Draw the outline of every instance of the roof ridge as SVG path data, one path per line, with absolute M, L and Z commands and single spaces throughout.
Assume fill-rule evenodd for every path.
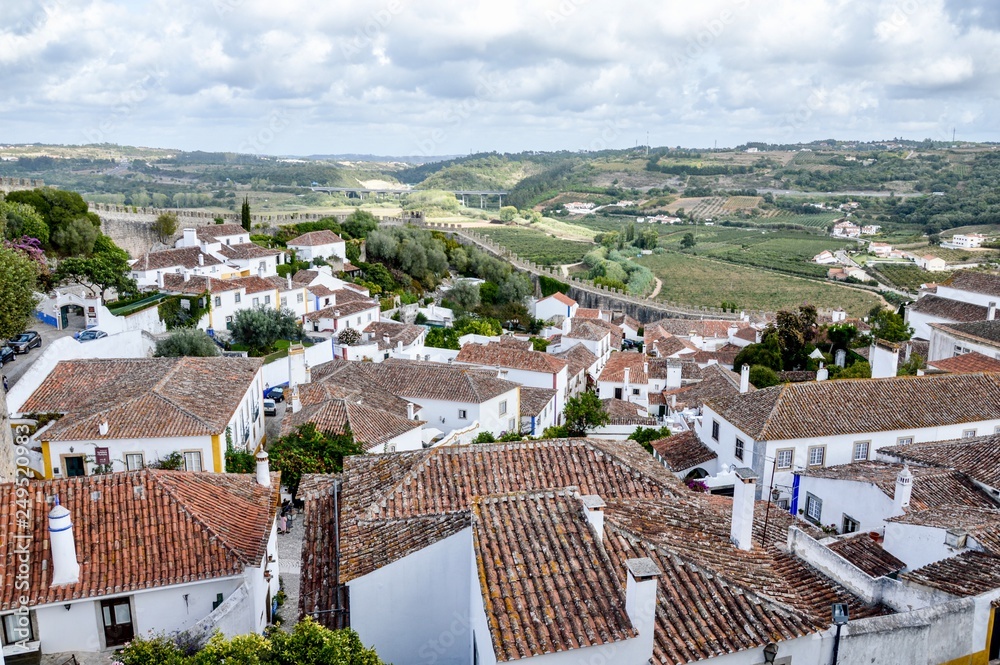
M 411 466 L 402 476 L 399 481 L 380 497 L 375 499 L 364 512 L 367 519 L 376 519 L 376 514 L 380 512 L 387 507 L 388 500 L 409 481 L 411 481 L 415 478 L 418 471 L 423 469 L 428 465 L 431 458 L 439 454 L 451 446 L 437 446 L 420 452 L 426 453 L 419 462 Z M 379 519 L 386 519 L 384 516 Z
M 766 434 L 771 423 L 772 416 L 778 411 L 787 391 L 793 386 L 801 385 L 796 383 L 787 383 L 782 385 L 777 392 L 777 396 L 763 423 L 758 432 L 754 433 L 754 439 L 766 439 L 770 438 Z M 757 395 L 764 394 L 764 391 L 755 391 L 752 393 L 745 393 Z M 809 384 L 800 384 L 804 386 Z

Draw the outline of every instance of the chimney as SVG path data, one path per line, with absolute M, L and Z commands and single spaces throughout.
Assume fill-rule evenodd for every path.
M 54 586 L 70 584 L 78 582 L 80 569 L 75 548 L 75 541 L 70 511 L 60 504 L 58 497 L 56 497 L 52 508 L 48 515 L 49 525 L 48 527 L 52 560 L 52 578 L 50 584 Z
M 407 401 L 407 420 L 415 420 L 415 407 L 413 403 Z
M 647 380 L 648 380 L 649 370 L 649 366 L 648 361 L 647 361 L 643 363 L 643 374 L 647 376 Z
M 185 228 L 183 231 L 183 246 L 187 247 L 194 246 L 198 246 L 198 242 L 196 229 L 192 228 Z
M 264 277 L 265 273 L 265 269 L 262 265 L 258 269 L 258 276 L 262 278 Z
M 382 339 L 384 343 L 388 346 L 391 346 L 391 339 L 389 335 L 388 334 L 384 334 Z
M 882 340 L 875 340 L 871 345 L 869 354 L 872 378 L 880 378 L 893 377 L 897 376 L 900 345 Z
M 100 436 L 107 436 L 109 429 L 109 424 L 106 419 L 99 422 L 99 432 Z
M 603 540 L 604 530 L 604 509 L 606 504 L 600 496 L 596 495 L 583 495 L 581 499 L 584 515 L 595 532 L 598 540 Z
M 657 579 L 662 573 L 653 560 L 648 558 L 627 559 L 626 611 L 633 626 L 639 634 L 637 639 L 643 645 L 639 660 L 644 663 L 652 659 L 656 618 L 657 590 Z
M 198 257 L 198 262 L 199 266 L 204 266 L 204 254 L 203 254 L 199 252 Z
M 902 469 L 897 476 L 893 500 L 894 502 L 894 517 L 903 514 L 905 509 L 909 506 L 912 491 L 913 477 L 908 467 L 905 463 Z
M 989 302 L 987 320 L 992 321 L 996 319 L 996 302 Z
M 156 279 L 158 288 L 162 289 L 165 287 L 164 278 L 162 271 L 157 271 L 157 275 Z
M 298 385 L 292 385 L 290 402 L 291 402 L 292 413 L 297 413 L 301 410 L 302 406 L 300 398 Z
M 667 368 L 666 389 L 675 389 L 681 387 L 682 379 L 682 366 L 677 363 L 668 363 Z
M 289 346 L 287 358 L 289 375 L 289 385 L 296 385 L 308 383 L 304 346 L 300 343 L 296 343 Z
M 731 542 L 740 549 L 749 551 L 752 547 L 752 533 L 757 476 L 752 469 L 743 467 L 735 469 L 736 479 L 734 490 L 731 529 Z
M 631 368 L 628 367 L 624 368 L 624 377 L 623 381 L 626 388 L 629 386 L 630 380 L 630 369 Z
M 291 290 L 293 289 L 293 285 L 291 272 L 289 272 L 286 276 L 286 290 L 290 291 Z
M 817 372 L 816 381 L 826 381 L 829 377 L 829 371 L 824 367 L 824 363 L 820 362 L 819 368 Z
M 739 327 L 733 324 L 727 329 L 727 338 L 731 341 L 739 331 Z
M 185 282 L 189 282 L 190 280 L 190 274 L 187 270 L 183 270 L 183 281 Z
M 399 340 L 397 343 L 396 347 L 397 353 L 402 354 L 403 350 L 403 341 Z
M 740 389 L 741 394 L 749 392 L 749 381 L 750 367 L 748 364 L 744 363 L 741 368 Z
M 270 487 L 269 458 L 268 453 L 262 449 L 255 455 L 256 463 L 256 480 L 258 484 L 264 487 Z

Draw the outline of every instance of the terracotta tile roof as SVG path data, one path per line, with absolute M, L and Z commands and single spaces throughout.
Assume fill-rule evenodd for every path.
M 701 370 L 701 379 L 675 389 L 665 390 L 661 393 L 666 403 L 669 404 L 676 395 L 676 410 L 701 407 L 705 402 L 711 402 L 721 408 L 729 403 L 739 395 L 740 376 L 719 364 L 713 364 Z M 685 366 L 689 365 L 698 366 L 693 363 L 682 363 L 682 380 Z M 751 384 L 750 391 L 756 390 Z
M 687 337 L 693 333 L 705 337 L 728 338 L 731 327 L 735 327 L 740 331 L 752 329 L 748 322 L 727 320 L 711 320 L 675 319 L 663 319 L 647 326 L 645 333 L 651 328 L 658 329 L 664 333 L 676 336 Z
M 269 279 L 254 275 L 234 279 L 228 280 L 237 286 L 244 288 L 247 294 L 251 294 L 265 292 L 275 292 L 279 287 Z M 284 288 L 284 284 L 279 288 Z
M 552 354 L 556 357 L 566 360 L 568 364 L 568 377 L 574 377 L 588 369 L 597 362 L 597 356 L 594 354 L 581 343 L 577 343 L 568 349 Z
M 644 353 L 613 351 L 610 355 L 598 378 L 599 381 L 623 383 L 624 379 L 625 369 L 629 368 L 629 384 L 647 384 L 649 380 L 647 373 L 650 359 Z
M 706 364 L 714 361 L 732 368 L 735 361 L 736 357 L 742 349 L 742 347 L 727 343 L 715 351 L 704 351 L 700 350 L 689 356 L 696 362 L 702 364 Z
M 1000 418 L 1000 374 L 966 374 L 913 377 L 908 376 L 877 379 L 852 379 L 785 384 L 737 396 L 726 404 L 717 404 L 720 414 L 755 440 L 776 440 L 923 428 L 996 419 Z M 713 400 L 705 400 L 712 407 Z
M 23 413 L 65 413 L 43 435 L 44 440 L 107 440 L 136 438 L 216 435 L 222 433 L 258 374 L 263 363 L 263 359 L 222 357 L 210 358 L 176 358 L 96 359 L 61 361 L 21 407 Z M 106 421 L 109 426 L 107 435 L 100 435 L 99 424 Z
M 486 365 L 549 374 L 557 374 L 569 365 L 567 361 L 547 353 L 530 350 L 524 350 L 509 344 L 490 343 L 485 345 L 479 344 L 467 344 L 463 346 L 455 358 L 455 362 Z
M 748 326 L 739 330 L 734 336 L 740 339 L 748 341 L 752 343 L 757 343 L 759 331 L 754 328 Z
M 336 291 L 322 284 L 315 284 L 317 285 L 308 286 L 306 287 L 310 293 L 314 296 L 319 297 L 334 295 Z
M 1000 559 L 990 554 L 976 551 L 967 551 L 957 556 L 944 559 L 915 570 L 904 573 L 899 577 L 906 582 L 932 588 L 961 597 L 977 595 L 1000 588 Z
M 637 331 L 644 326 L 639 321 L 632 317 L 626 314 L 620 314 L 612 316 L 611 324 L 612 323 L 620 327 L 624 327 L 626 326 L 633 330 Z
M 685 470 L 710 461 L 717 458 L 717 454 L 702 443 L 693 430 L 689 430 L 661 439 L 651 442 L 652 447 L 663 463 L 672 471 L 677 472 Z
M 245 260 L 275 256 L 282 254 L 281 250 L 265 248 L 251 242 L 234 245 L 227 245 L 223 244 L 218 251 L 222 255 L 231 260 Z
M 934 328 L 955 336 L 976 341 L 980 341 L 994 346 L 1000 343 L 1000 320 L 983 320 L 971 322 L 950 324 L 929 324 Z
M 991 508 L 973 507 L 962 505 L 943 505 L 920 511 L 913 511 L 901 516 L 890 518 L 889 522 L 946 529 L 957 529 L 965 531 L 978 542 L 983 549 L 1000 558 L 1000 511 L 995 505 Z
M 363 332 L 368 333 L 378 345 L 379 349 L 384 350 L 395 348 L 398 342 L 402 342 L 406 347 L 412 344 L 425 333 L 426 329 L 422 326 L 395 322 L 374 321 L 364 328 Z M 388 342 L 384 339 L 388 336 Z
M 578 648 L 612 643 L 637 636 L 625 609 L 624 593 L 612 563 L 582 511 L 579 495 L 571 490 L 551 493 L 509 494 L 476 498 L 472 504 L 473 546 L 486 616 L 497 660 L 503 662 Z
M 215 293 L 220 293 L 240 290 L 241 286 L 232 280 L 225 280 L 202 276 L 191 275 L 187 281 L 182 274 L 167 273 L 163 275 L 164 286 L 163 290 L 172 293 L 180 293 L 192 295 L 199 295 L 208 291 Z
M 1000 435 L 986 436 L 937 442 L 929 442 L 880 448 L 879 453 L 923 464 L 953 469 L 980 483 L 995 488 L 1000 488 Z
M 578 307 L 575 316 L 582 319 L 599 319 L 601 314 L 601 309 L 585 308 Z
M 546 298 L 542 298 L 541 300 L 553 299 L 565 305 L 569 306 L 576 305 L 578 301 L 576 301 L 561 292 L 557 292 Z
M 1000 296 L 1000 275 L 992 273 L 982 272 L 967 270 L 961 270 L 954 273 L 951 278 L 942 284 L 955 289 L 996 296 Z
M 547 405 L 552 402 L 553 397 L 557 394 L 557 390 L 551 389 L 522 386 L 520 389 L 520 415 L 523 417 L 537 417 Z
M 349 427 L 355 438 L 368 451 L 379 447 L 397 437 L 422 427 L 427 421 L 411 420 L 384 410 L 360 404 L 344 398 L 329 398 L 327 399 L 310 399 L 310 404 L 304 406 L 298 413 L 293 413 L 291 409 L 287 409 L 281 425 L 281 436 L 286 435 L 305 423 L 315 423 L 319 431 L 342 435 Z M 323 386 L 312 386 L 308 384 L 300 387 L 300 395 L 308 392 L 324 394 Z
M 987 308 L 969 302 L 954 300 L 933 295 L 924 295 L 908 307 L 908 311 L 958 322 L 964 322 L 985 320 L 987 315 Z
M 408 401 L 392 394 L 377 385 L 364 372 L 344 371 L 333 373 L 326 373 L 319 371 L 327 366 L 322 364 L 317 370 L 312 372 L 312 383 L 300 385 L 300 399 L 303 407 L 336 399 L 345 399 L 353 403 L 388 412 L 402 418 L 408 418 Z M 345 361 L 335 361 L 343 364 L 345 370 L 350 369 L 353 364 Z
M 28 591 L 15 590 L 13 568 L 16 559 L 14 534 L 20 533 L 15 519 L 18 509 L 14 483 L 0 485 L 0 532 L 8 535 L 0 546 L 8 570 L 3 576 L 1 611 L 17 608 L 19 595 L 28 595 L 30 605 L 64 602 L 96 596 L 109 595 L 241 574 L 246 566 L 261 566 L 279 502 L 279 475 L 273 473 L 270 489 L 256 484 L 254 475 L 220 474 L 146 470 L 29 483 L 33 532 L 28 532 L 32 563 Z M 51 567 L 46 514 L 52 509 L 46 500 L 56 495 L 71 514 L 80 571 L 78 583 L 50 587 Z
M 910 510 L 922 510 L 945 505 L 960 505 L 987 508 L 993 508 L 998 505 L 974 483 L 960 473 L 950 470 L 931 467 L 910 467 L 913 477 Z M 873 485 L 889 498 L 894 497 L 896 478 L 903 465 L 874 461 L 865 461 L 829 467 L 796 471 L 796 475 L 865 483 Z
M 306 314 L 304 318 L 309 321 L 318 321 L 324 318 L 336 319 L 349 316 L 373 309 L 379 310 L 380 305 L 377 301 L 359 300 L 352 300 L 347 302 L 334 304 L 313 312 Z
M 206 266 L 221 265 L 222 261 L 209 254 L 204 254 L 199 247 L 184 247 L 154 252 L 147 252 L 131 263 L 131 269 L 137 271 L 160 270 L 173 267 L 180 266 L 190 269 Z
M 817 372 L 810 370 L 785 370 L 777 373 L 779 381 L 784 382 L 800 382 L 815 381 L 817 377 Z
M 652 349 L 658 357 L 670 357 L 682 354 L 689 354 L 693 352 L 698 352 L 699 350 L 689 342 L 680 338 L 669 334 L 655 338 L 652 342 L 646 341 L 647 347 L 651 346 Z
M 293 276 L 293 283 L 298 284 L 303 286 L 307 286 L 321 274 L 316 270 L 298 270 Z
M 928 367 L 942 371 L 955 374 L 961 373 L 994 372 L 1000 371 L 1000 360 L 994 359 L 977 352 L 971 352 L 950 358 L 927 362 Z
M 610 331 L 596 324 L 597 319 L 590 319 L 572 318 L 571 323 L 570 332 L 564 335 L 565 338 L 576 339 L 591 341 L 600 341 L 609 335 Z
M 617 399 L 612 398 L 601 400 L 604 409 L 610 418 L 609 424 L 614 425 L 627 425 L 631 424 L 647 426 L 658 424 L 656 418 L 644 416 L 640 415 L 640 411 L 646 411 L 646 409 L 642 409 L 636 404 Z
M 497 344 L 514 348 L 530 351 L 534 350 L 533 344 L 530 338 L 523 339 L 512 335 L 502 335 L 499 340 L 489 342 L 492 344 Z
M 207 242 L 218 241 L 219 238 L 229 237 L 239 235 L 250 235 L 240 224 L 214 224 L 199 226 L 196 229 L 196 234 L 199 240 Z
M 340 243 L 345 241 L 341 237 L 329 230 L 321 230 L 306 233 L 288 241 L 285 245 L 292 246 L 317 246 Z
M 839 539 L 828 545 L 829 549 L 835 552 L 871 577 L 883 577 L 898 573 L 905 568 L 906 564 L 885 550 L 879 542 L 873 540 L 867 533 Z

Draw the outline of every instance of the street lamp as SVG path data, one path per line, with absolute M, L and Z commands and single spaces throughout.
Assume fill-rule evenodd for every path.
M 773 642 L 766 645 L 763 650 L 764 660 L 765 664 L 773 664 L 777 655 L 779 649 L 777 645 Z
M 832 616 L 833 622 L 836 626 L 835 641 L 833 651 L 833 657 L 832 661 L 833 665 L 837 665 L 838 660 L 839 648 L 842 627 L 849 622 L 849 609 L 847 603 L 834 603 L 832 607 Z

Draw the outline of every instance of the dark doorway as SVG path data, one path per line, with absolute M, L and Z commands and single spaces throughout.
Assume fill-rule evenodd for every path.
M 992 660 L 1000 658 L 1000 609 L 994 608 L 993 611 L 993 619 L 992 632 L 989 645 L 989 659 Z
M 621 388 L 615 388 L 614 391 L 614 398 L 620 401 L 623 397 L 623 389 Z
M 106 646 L 109 647 L 121 645 L 133 639 L 134 634 L 129 597 L 101 601 Z
M 68 456 L 64 458 L 65 474 L 68 477 L 86 476 L 85 469 L 85 460 L 84 456 Z

